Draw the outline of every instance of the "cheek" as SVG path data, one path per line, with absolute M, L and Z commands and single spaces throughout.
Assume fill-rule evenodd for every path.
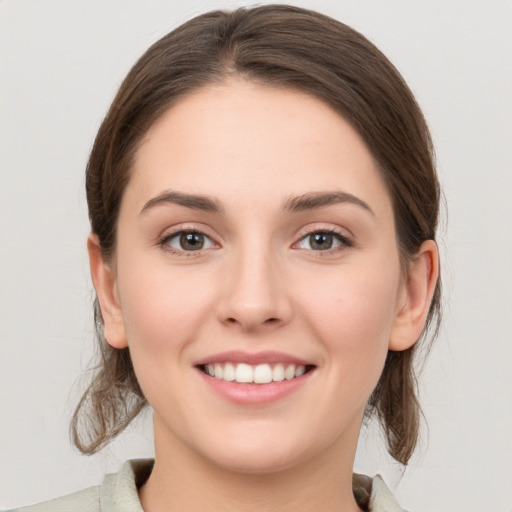
M 397 296 L 400 278 L 398 262 L 395 267 L 374 265 L 350 266 L 335 269 L 331 272 L 317 274 L 310 283 L 305 282 L 301 291 L 296 292 L 301 298 L 302 309 L 309 322 L 309 329 L 313 330 L 317 338 L 322 340 L 328 361 L 339 368 L 344 375 L 361 376 L 372 374 L 378 379 L 387 353 L 392 326 L 395 318 Z M 382 273 L 379 269 L 387 269 Z
M 167 407 L 176 408 L 181 400 L 187 400 L 187 394 L 180 377 L 190 364 L 187 349 L 199 335 L 200 329 L 208 322 L 207 317 L 211 307 L 211 287 L 204 285 L 204 274 L 202 280 L 189 273 L 165 266 L 141 265 L 139 260 L 137 266 L 131 266 L 125 261 L 122 275 L 124 279 L 119 282 L 119 294 L 122 300 L 121 306 L 130 353 L 136 376 L 144 395 L 155 410 L 166 410 Z M 183 390 L 177 395 L 169 390 Z
M 147 266 L 139 265 L 131 267 L 128 260 L 121 275 L 126 276 L 119 284 L 120 296 L 122 300 L 121 305 L 127 337 L 133 356 L 158 359 L 171 349 L 178 350 L 196 337 L 198 330 L 205 320 L 205 316 L 211 308 L 211 287 L 206 285 L 203 274 L 200 279 L 200 273 L 168 267 Z
M 389 331 L 395 315 L 397 296 L 399 285 L 399 274 L 397 270 L 388 268 L 382 273 L 370 267 L 360 269 L 352 265 L 342 269 L 335 269 L 331 272 L 318 273 L 308 282 L 304 282 L 300 294 L 302 301 L 326 329 L 359 332 L 363 335 L 368 331 Z

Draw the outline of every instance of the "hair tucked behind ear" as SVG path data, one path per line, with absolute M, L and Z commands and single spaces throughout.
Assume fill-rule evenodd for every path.
M 420 424 L 420 405 L 416 395 L 416 378 L 412 364 L 413 354 L 412 350 L 401 352 L 388 352 L 384 370 L 380 380 L 370 399 L 367 409 L 367 415 L 376 414 L 385 430 L 389 449 L 394 458 L 403 464 L 407 464 L 415 448 Z
M 96 452 L 125 429 L 128 425 L 140 412 L 147 403 L 138 384 L 134 371 L 128 348 L 116 350 L 107 344 L 103 336 L 103 323 L 98 298 L 94 304 L 94 313 L 96 330 L 98 339 L 99 361 L 93 378 L 80 400 L 73 415 L 71 426 L 71 436 L 74 444 L 83 454 L 92 454 Z
M 214 11 L 194 18 L 156 42 L 133 67 L 123 82 L 95 140 L 86 171 L 86 190 L 92 231 L 98 236 L 104 259 L 115 258 L 116 227 L 123 192 L 130 178 L 131 163 L 141 141 L 149 129 L 176 100 L 205 85 L 221 82 L 231 75 L 271 86 L 303 91 L 327 103 L 357 130 L 375 159 L 392 199 L 399 250 L 405 269 L 425 240 L 435 240 L 439 208 L 439 189 L 430 134 L 420 109 L 400 74 L 380 51 L 362 35 L 345 25 L 319 13 L 285 5 L 267 5 L 251 9 L 241 9 L 231 12 Z M 136 378 L 128 350 L 117 350 L 109 346 L 104 339 L 101 315 L 96 302 L 96 326 L 100 358 L 91 383 L 77 407 L 71 426 L 72 437 L 77 447 L 85 453 L 93 453 L 123 430 L 146 404 Z M 380 420 L 387 438 L 389 453 L 406 465 L 416 445 L 421 413 L 416 393 L 416 380 L 413 361 L 417 345 L 403 352 L 389 352 L 382 376 L 369 402 L 368 413 L 375 413 Z M 440 282 L 438 282 L 431 305 L 424 334 L 430 324 L 438 326 L 440 307 Z
M 366 417 L 377 416 L 386 436 L 389 453 L 399 462 L 406 466 L 417 445 L 422 416 L 421 406 L 417 394 L 417 376 L 415 366 L 415 354 L 422 347 L 418 342 L 407 350 L 398 352 L 389 350 L 383 372 L 379 381 L 371 396 L 367 406 Z M 439 311 L 441 296 L 441 288 L 439 282 L 434 294 L 428 319 L 423 334 L 423 338 L 428 332 L 430 326 L 433 330 L 432 339 L 437 337 L 440 325 L 441 316 Z M 427 354 L 432 344 L 429 344 L 426 349 Z

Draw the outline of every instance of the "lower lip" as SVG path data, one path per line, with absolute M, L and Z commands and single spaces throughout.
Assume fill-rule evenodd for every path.
M 310 378 L 314 370 L 309 371 L 300 377 L 266 384 L 242 383 L 230 382 L 212 377 L 197 369 L 204 382 L 220 396 L 236 404 L 247 405 L 263 405 L 275 402 L 291 394 L 301 388 Z

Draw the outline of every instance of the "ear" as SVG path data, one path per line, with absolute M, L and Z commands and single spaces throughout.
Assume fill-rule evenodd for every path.
M 409 265 L 407 274 L 401 290 L 401 296 L 391 333 L 389 346 L 389 350 L 400 351 L 408 349 L 418 340 L 423 330 L 439 275 L 439 257 L 437 245 L 433 240 L 426 240 L 421 246 L 414 259 Z
M 101 250 L 99 240 L 96 234 L 92 233 L 88 236 L 87 244 L 91 275 L 99 302 L 104 323 L 104 333 L 106 341 L 114 348 L 121 349 L 128 346 L 125 331 L 122 313 L 118 298 L 116 278 L 114 270 L 110 264 L 106 262 Z

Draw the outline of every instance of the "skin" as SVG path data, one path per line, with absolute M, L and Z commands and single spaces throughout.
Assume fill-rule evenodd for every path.
M 104 262 L 95 234 L 88 241 L 93 280 L 101 303 L 107 341 L 116 349 L 129 346 L 137 377 L 154 413 L 156 463 L 152 475 L 140 491 L 141 503 L 147 511 L 281 510 L 359 511 L 351 492 L 351 474 L 364 407 L 379 378 L 388 349 L 403 350 L 413 345 L 421 333 L 438 274 L 437 248 L 432 240 L 424 243 L 404 276 L 399 259 L 391 199 L 370 153 L 356 131 L 327 105 L 308 95 L 232 79 L 224 84 L 205 87 L 179 101 L 149 130 L 137 154 L 121 206 L 115 258 Z M 298 357 L 315 365 L 305 384 L 284 398 L 264 405 L 239 405 L 214 393 L 194 365 L 200 359 L 231 349 L 253 354 L 270 349 Z M 349 194 L 354 199 L 293 211 L 282 209 L 292 197 L 325 192 Z M 214 212 L 156 199 L 169 191 L 210 197 L 222 211 Z M 207 236 L 203 250 L 184 250 L 176 233 L 193 229 Z M 311 233 L 335 232 L 332 249 L 312 247 Z

